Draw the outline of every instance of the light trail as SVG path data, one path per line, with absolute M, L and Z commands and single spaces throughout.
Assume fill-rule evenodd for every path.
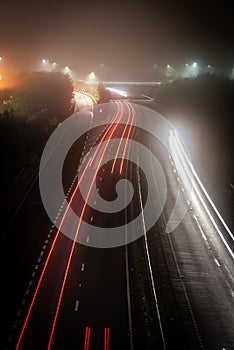
M 181 164 L 182 164 L 186 178 L 182 180 L 186 182 L 189 180 L 191 183 L 191 174 L 194 175 L 194 179 L 196 179 L 198 185 L 200 186 L 201 190 L 200 190 L 193 180 L 192 185 L 201 203 L 212 223 L 221 239 L 228 251 L 233 260 L 234 258 L 234 254 L 223 234 L 218 226 L 205 201 L 201 194 L 203 193 L 218 217 L 232 240 L 234 241 L 233 235 L 231 231 L 220 214 L 217 209 L 203 185 L 197 174 L 194 169 L 190 161 L 178 136 L 176 131 L 173 132 L 175 133 L 171 132 L 172 140 L 178 156 Z M 177 165 L 178 167 L 178 162 Z M 187 172 L 187 177 L 186 175 Z
M 104 350 L 109 350 L 110 346 L 110 328 L 104 328 Z
M 127 148 L 128 142 L 130 135 L 131 131 L 133 127 L 132 122 L 131 125 L 130 125 L 128 133 L 126 138 L 124 150 L 122 156 L 120 167 L 120 174 L 122 173 L 123 165 L 124 161 Z M 129 109 L 130 106 L 129 112 L 130 114 L 130 108 L 132 112 L 132 121 L 134 120 L 135 114 L 135 113 L 134 109 L 131 104 L 127 103 Z
M 91 98 L 94 104 L 97 104 L 97 100 L 96 99 L 93 95 L 85 91 L 78 91 L 81 93 L 85 95 L 86 95 Z
M 84 350 L 89 350 L 90 341 L 90 337 L 91 329 L 90 327 L 86 327 L 85 332 L 84 348 Z
M 65 211 L 58 229 L 50 249 L 46 260 L 42 271 L 38 282 L 31 302 L 29 309 L 27 313 L 26 318 L 25 320 L 16 346 L 16 350 L 18 350 L 25 330 L 32 310 L 34 304 L 45 273 L 47 267 L 54 248 L 60 232 L 66 216 L 69 208 L 75 195 L 81 181 L 82 181 L 86 171 L 84 171 L 76 187 L 77 189 L 75 189 L 72 195 L 67 207 Z M 87 164 L 87 167 L 89 164 L 90 159 Z
M 66 209 L 64 213 L 61 221 L 50 249 L 46 260 L 39 279 L 36 288 L 31 302 L 24 322 L 16 345 L 16 350 L 18 350 L 20 346 L 25 330 L 27 325 L 37 296 L 44 276 L 49 262 L 60 232 L 68 211 L 77 192 L 81 182 L 85 175 L 90 164 L 94 161 L 94 157 L 93 157 L 89 159 L 89 160 L 77 184 L 71 196 L 70 200 Z M 114 124 L 118 119 L 118 108 L 114 116 L 112 123 L 107 127 L 107 129 L 101 139 L 101 141 L 98 146 L 95 153 L 96 155 L 100 148 L 102 143 Z
M 112 137 L 118 126 L 118 124 L 114 124 L 109 136 L 109 137 L 102 153 L 97 167 L 96 168 L 94 176 L 89 188 L 88 192 L 86 196 L 82 211 L 80 215 L 78 226 L 74 237 L 69 257 L 66 268 L 62 285 L 58 301 L 54 318 L 48 344 L 47 349 L 50 350 L 54 333 L 58 315 L 63 295 L 66 282 L 72 258 L 76 243 L 78 235 L 82 221 L 88 202 L 95 180 L 96 182 L 96 177 L 103 159 L 105 155 L 107 147 L 108 147 Z
M 116 153 L 112 166 L 111 173 L 115 172 L 114 171 L 115 166 L 118 156 L 121 145 L 126 131 L 129 124 L 129 121 L 131 117 L 129 113 L 128 115 L 128 119 L 123 132 L 122 133 L 121 137 Z M 125 103 L 126 105 L 128 104 L 126 103 Z
M 89 107 L 93 107 L 95 99 L 89 94 L 82 92 L 78 91 L 74 91 L 74 96 L 76 103 L 77 106 Z
M 109 91 L 124 97 L 127 97 L 127 93 L 124 91 L 117 89 L 109 87 L 107 87 L 106 90 L 110 90 Z
M 203 191 L 205 195 L 212 207 L 218 217 L 229 234 L 232 240 L 234 241 L 234 237 L 233 234 L 228 226 L 222 217 L 214 203 L 210 197 L 208 193 L 205 189 L 194 168 L 189 159 L 179 138 L 176 130 L 175 129 L 174 133 L 177 140 L 179 144 L 180 149 L 181 149 L 184 156 L 188 164 L 199 185 Z

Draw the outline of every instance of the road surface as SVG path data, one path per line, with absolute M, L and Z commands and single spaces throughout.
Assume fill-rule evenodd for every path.
M 66 196 L 62 203 L 57 203 L 57 222 L 61 217 L 66 220 L 66 199 L 81 219 L 77 227 L 70 228 L 74 231 L 74 240 L 67 238 L 56 227 L 54 222 L 51 227 L 35 187 L 22 209 L 5 242 L 3 283 L 6 303 L 4 316 L 8 321 L 6 327 L 7 338 L 3 339 L 4 348 L 13 349 L 117 349 L 234 349 L 234 286 L 233 241 L 208 199 L 199 182 L 194 176 L 194 191 L 190 199 L 186 195 L 191 177 L 191 170 L 178 137 L 173 131 L 171 135 L 171 148 L 168 152 L 158 140 L 135 126 L 135 119 L 142 117 L 138 106 L 127 101 L 114 101 L 111 105 L 113 113 L 110 123 L 92 130 L 93 118 L 102 118 L 103 108 L 97 108 L 88 120 L 84 120 L 90 130 L 72 148 L 65 161 L 63 181 Z M 138 214 L 141 219 L 140 228 L 142 235 L 137 241 L 115 248 L 92 248 L 92 232 L 84 232 L 83 220 L 94 226 L 109 228 L 122 225 L 132 221 Z M 159 219 L 147 233 L 145 225 L 145 219 L 142 210 L 147 200 L 147 190 L 155 193 L 155 201 L 160 205 L 162 195 L 154 165 L 154 157 L 150 155 L 146 162 L 154 184 L 153 188 L 148 188 L 146 175 L 140 166 L 144 156 L 138 143 L 143 144 L 156 155 L 164 171 L 167 187 L 166 201 Z M 113 201 L 116 197 L 116 183 L 127 177 L 134 186 L 134 194 L 131 203 L 124 209 L 115 214 L 100 213 L 95 207 L 100 199 L 97 193 L 106 200 Z M 181 194 L 181 200 L 177 209 L 179 213 L 185 206 L 189 207 L 182 221 L 171 233 L 166 233 L 166 226 L 176 201 L 178 190 Z M 92 182 L 86 184 L 89 190 L 84 199 L 79 189 L 80 181 L 86 181 L 86 171 L 93 162 L 97 170 Z M 86 165 L 82 167 L 82 160 L 89 158 L 89 150 L 95 146 L 97 150 Z M 132 153 L 137 154 L 138 165 L 124 159 Z M 85 235 L 87 246 L 79 244 L 76 240 L 79 234 Z M 132 147 L 131 139 L 137 141 L 136 147 Z M 114 161 L 108 160 L 114 151 Z M 93 197 L 95 186 L 99 189 Z M 120 147 L 115 147 L 117 138 Z M 88 203 L 92 199 L 92 208 Z M 128 119 L 128 124 L 122 123 Z

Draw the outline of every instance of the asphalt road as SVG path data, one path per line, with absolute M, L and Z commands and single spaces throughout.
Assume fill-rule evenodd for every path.
M 180 164 L 175 162 L 172 155 L 157 141 L 140 129 L 122 124 L 124 114 L 133 124 L 138 107 L 126 102 L 113 102 L 113 118 L 109 124 L 90 131 L 76 143 L 69 153 L 65 163 L 63 180 L 64 190 L 75 212 L 91 225 L 110 228 L 132 221 L 137 215 L 141 216 L 140 229 L 143 236 L 129 245 L 108 249 L 85 246 L 68 239 L 51 224 L 43 208 L 36 184 L 29 195 L 4 242 L 6 248 L 3 257 L 3 319 L 6 320 L 2 345 L 6 349 L 135 349 L 234 349 L 234 300 L 233 259 L 201 202 L 205 201 L 210 212 L 217 222 L 231 251 L 233 247 L 231 239 L 200 188 L 201 197 L 195 192 L 182 223 L 171 233 L 165 233 L 165 227 L 174 206 L 178 190 L 183 188 L 186 194 L 186 173 L 179 169 Z M 116 214 L 104 214 L 95 209 L 98 204 L 99 197 L 92 198 L 92 207 L 86 204 L 77 188 L 77 165 L 86 155 L 91 147 L 100 145 L 104 140 L 107 148 L 100 147 L 93 161 L 98 163 L 102 157 L 104 163 L 97 172 L 94 184 L 102 197 L 110 201 L 116 198 L 115 185 L 120 179 L 129 178 L 134 188 L 134 196 L 127 208 Z M 140 214 L 147 200 L 147 190 L 155 193 L 155 199 L 160 205 L 161 191 L 155 172 L 153 155 L 147 159 L 154 186 L 148 190 L 146 175 L 132 162 L 123 160 L 127 154 L 136 153 L 140 164 L 144 155 L 139 147 L 130 147 L 130 138 L 144 145 L 155 153 L 163 168 L 168 188 L 165 205 L 157 223 L 146 233 L 144 216 Z M 114 148 L 114 138 L 121 140 L 113 173 L 113 161 L 109 160 Z M 75 235 L 81 233 L 85 235 L 87 244 L 92 244 L 92 232 L 82 232 L 82 222 L 79 227 L 72 228 Z M 59 216 L 66 217 L 65 203 L 57 203 Z M 186 203 L 188 198 L 182 196 L 178 212 Z M 92 129 L 92 125 L 86 120 L 87 125 Z

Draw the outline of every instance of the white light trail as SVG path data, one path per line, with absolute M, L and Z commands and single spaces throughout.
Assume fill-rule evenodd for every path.
M 171 154 L 175 164 L 182 179 L 185 184 L 192 180 L 193 188 L 197 195 L 207 214 L 215 228 L 220 237 L 233 259 L 234 259 L 234 254 L 218 226 L 207 205 L 205 202 L 203 194 L 205 197 L 208 201 L 217 216 L 229 235 L 234 243 L 234 238 L 233 234 L 226 223 L 213 202 L 208 193 L 205 189 L 195 170 L 194 169 L 192 164 L 188 157 L 180 139 L 176 130 L 170 132 L 169 142 Z
M 110 90 L 109 91 L 125 97 L 127 97 L 127 92 L 117 89 L 109 87 L 107 87 L 106 90 Z

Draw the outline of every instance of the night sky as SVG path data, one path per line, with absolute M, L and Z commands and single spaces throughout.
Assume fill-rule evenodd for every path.
M 61 66 L 69 65 L 78 75 L 100 70 L 100 64 L 104 63 L 105 74 L 117 78 L 141 78 L 150 74 L 153 64 L 166 65 L 178 65 L 195 60 L 204 64 L 228 68 L 234 66 L 233 23 L 232 1 L 207 2 L 203 1 L 140 1 L 117 1 L 45 0 L 0 0 L 0 54 L 5 60 L 19 69 L 38 69 L 42 57 L 56 62 Z

